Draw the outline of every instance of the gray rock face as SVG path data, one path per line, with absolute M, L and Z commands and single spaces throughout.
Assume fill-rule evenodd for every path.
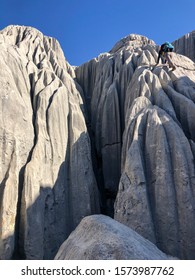
M 106 216 L 100 215 L 95 215 L 84 218 L 76 229 L 76 230 L 72 232 L 68 239 L 62 244 L 55 258 L 57 260 L 135 260 L 133 259 L 142 260 L 164 260 L 170 258 L 163 253 L 153 244 L 129 228 Z
M 1 32 L 0 38 L 1 48 L 0 60 L 1 66 L 0 85 L 1 91 L 0 107 L 1 121 L 0 128 L 1 162 L 0 172 L 1 176 L 0 200 L 1 206 L 0 219 L 1 223 L 0 240 L 0 255 L 2 259 L 8 259 L 12 257 L 14 250 L 25 258 L 30 259 L 52 259 L 60 245 L 69 234 L 77 225 L 84 216 L 94 213 L 99 213 L 99 197 L 96 182 L 92 168 L 89 137 L 87 132 L 83 113 L 80 109 L 83 105 L 81 88 L 73 81 L 74 71 L 65 60 L 57 40 L 42 35 L 39 31 L 29 27 L 9 26 Z
M 15 233 L 17 213 L 17 208 L 19 197 L 23 182 L 22 176 L 24 168 L 27 162 L 34 143 L 34 132 L 32 120 L 33 110 L 32 110 L 30 94 L 30 82 L 26 66 L 28 62 L 26 58 L 21 58 L 15 48 L 1 43 L 0 52 L 0 135 L 0 149 L 1 153 L 0 158 L 0 256 L 4 259 L 10 258 L 13 252 L 15 241 Z
M 118 42 L 110 52 L 102 54 L 98 57 L 80 66 L 75 69 L 76 78 L 83 90 L 88 110 L 88 115 L 92 138 L 94 137 L 95 147 L 95 152 L 98 159 L 99 177 L 101 177 L 100 184 L 104 183 L 104 190 L 108 205 L 104 206 L 110 214 L 117 193 L 121 172 L 121 168 L 120 164 L 121 158 L 122 134 L 125 126 L 125 102 L 127 89 L 135 70 L 138 66 L 143 64 L 154 63 L 157 58 L 156 47 L 153 41 L 149 40 L 145 37 L 137 35 L 131 35 Z
M 194 162 L 195 150 L 195 63 L 183 55 L 172 53 L 172 59 L 177 68 L 174 72 L 169 71 L 168 66 L 160 64 L 154 68 L 157 58 L 157 47 L 153 41 L 143 36 L 132 34 L 122 39 L 107 53 L 102 54 L 79 67 L 71 67 L 65 59 L 59 44 L 55 39 L 45 36 L 37 30 L 30 27 L 18 26 L 9 26 L 0 32 L 0 144 L 1 148 L 0 163 L 0 259 L 20 258 L 35 259 L 50 259 L 54 257 L 59 247 L 85 216 L 104 213 L 113 217 L 155 244 L 167 254 L 184 259 L 195 259 L 195 166 Z M 144 255 L 143 248 L 137 243 L 139 253 L 134 255 L 128 251 L 113 250 L 112 246 L 101 249 L 98 245 L 105 232 L 116 231 L 113 220 L 95 216 L 95 220 L 89 221 L 84 220 L 83 225 L 89 224 L 90 231 L 93 235 L 87 257 L 92 259 L 96 248 L 99 253 L 98 258 L 109 258 L 109 249 L 113 258 L 129 258 L 150 257 Z M 91 225 L 96 223 L 105 229 L 99 235 L 91 229 Z M 122 226 L 116 240 L 124 248 L 124 244 L 120 237 L 127 228 Z M 81 227 L 77 230 L 82 235 Z M 83 243 L 88 242 L 87 236 Z
M 176 52 L 180 54 L 184 55 L 188 57 L 195 62 L 195 50 L 194 52 L 195 46 L 195 30 L 191 32 L 174 41 L 173 43 L 175 47 Z
M 189 59 L 181 55 L 173 53 L 172 58 L 177 68 L 174 72 L 169 71 L 166 65 L 159 65 L 153 69 L 157 56 L 157 49 L 154 43 L 143 36 L 130 35 L 117 43 L 110 53 L 106 53 L 76 69 L 76 76 L 79 83 L 82 87 L 86 96 L 92 131 L 95 136 L 95 148 L 99 158 L 102 162 L 102 175 L 107 197 L 113 192 L 117 195 L 114 207 L 114 218 L 120 222 L 125 224 L 156 244 L 160 249 L 169 254 L 182 258 L 195 258 L 194 246 L 195 226 L 194 220 L 195 210 L 194 151 L 194 122 L 195 64 Z M 117 164 L 121 157 L 121 165 Z
M 193 258 L 194 250 L 194 232 L 193 225 L 195 205 L 194 204 L 194 193 L 195 175 L 193 165 L 193 156 L 190 144 L 180 127 L 165 111 L 151 104 L 146 105 L 146 102 L 145 97 L 137 97 L 130 113 L 132 119 L 124 135 L 124 152 L 125 163 L 120 181 L 119 190 L 115 204 L 115 218 L 119 221 L 131 227 L 146 238 L 150 240 L 165 252 L 171 255 L 183 258 Z M 192 227 L 189 227 L 189 221 L 192 221 Z M 132 131 L 133 126 L 139 129 Z M 128 141 L 125 137 L 128 133 Z M 145 107 L 141 107 L 145 103 Z

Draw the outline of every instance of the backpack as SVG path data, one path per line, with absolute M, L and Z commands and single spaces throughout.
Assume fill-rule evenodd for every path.
M 165 43 L 161 45 L 161 50 L 164 52 L 172 52 L 174 48 L 174 47 L 171 43 L 167 42 L 165 42 Z

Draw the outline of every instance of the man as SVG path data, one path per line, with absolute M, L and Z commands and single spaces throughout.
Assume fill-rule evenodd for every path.
M 176 68 L 171 59 L 171 52 L 173 51 L 174 47 L 169 42 L 165 42 L 165 43 L 161 45 L 158 55 L 157 64 L 155 65 L 158 65 L 160 58 L 164 61 L 164 63 L 168 62 L 169 68 L 173 68 L 172 69 L 173 72 Z

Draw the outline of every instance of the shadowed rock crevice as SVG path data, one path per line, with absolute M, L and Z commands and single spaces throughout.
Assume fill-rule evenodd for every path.
M 28 190 L 24 188 L 22 196 L 22 200 L 21 213 L 19 241 L 20 254 L 26 259 L 53 259 L 60 245 L 76 227 L 82 218 L 91 214 L 99 213 L 98 193 L 95 188 L 94 179 L 90 179 L 87 186 L 85 181 L 91 172 L 90 168 L 90 159 L 85 159 L 82 163 L 82 150 L 83 144 L 86 140 L 86 137 L 83 133 L 72 148 L 72 152 L 66 154 L 65 160 L 61 165 L 54 184 L 40 185 L 39 192 L 32 201 L 32 205 L 28 204 L 27 203 L 28 196 L 27 195 Z M 74 153 L 78 153 L 83 166 L 79 165 L 80 169 L 74 167 Z M 26 171 L 24 185 L 26 187 L 26 182 L 29 171 Z M 76 184 L 79 179 L 81 189 L 80 191 Z M 83 173 L 85 177 L 82 179 Z M 85 203 L 80 203 L 81 200 Z M 75 210 L 75 205 L 77 206 Z
M 20 233 L 21 215 L 22 199 L 22 195 L 24 183 L 24 174 L 26 166 L 31 159 L 32 154 L 34 146 L 31 150 L 29 153 L 29 157 L 28 155 L 27 161 L 24 166 L 23 166 L 19 172 L 18 185 L 18 200 L 16 209 L 15 226 L 15 231 L 14 229 L 15 234 L 14 249 L 12 257 L 12 259 L 24 259 L 24 252 L 21 252 L 20 243 L 20 236 L 19 231 Z

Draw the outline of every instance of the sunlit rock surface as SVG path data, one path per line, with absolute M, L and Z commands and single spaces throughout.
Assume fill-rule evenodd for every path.
M 173 44 L 175 47 L 176 52 L 180 54 L 184 55 L 188 57 L 195 62 L 195 30 L 191 32 L 186 34 L 180 38 L 174 41 Z
M 70 65 L 66 62 L 59 44 L 55 39 L 43 36 L 38 30 L 29 27 L 9 26 L 1 32 L 0 38 L 1 48 L 0 62 L 1 66 L 1 112 L 0 136 L 1 154 L 1 186 L 0 193 L 1 210 L 0 214 L 1 228 L 1 243 L 0 250 L 2 258 L 9 259 L 14 252 L 27 259 L 44 259 L 53 258 L 57 250 L 63 241 L 76 226 L 84 216 L 94 213 L 99 213 L 99 196 L 95 177 L 92 168 L 90 146 L 90 142 L 85 123 L 83 112 L 82 90 L 74 81 L 74 72 Z

